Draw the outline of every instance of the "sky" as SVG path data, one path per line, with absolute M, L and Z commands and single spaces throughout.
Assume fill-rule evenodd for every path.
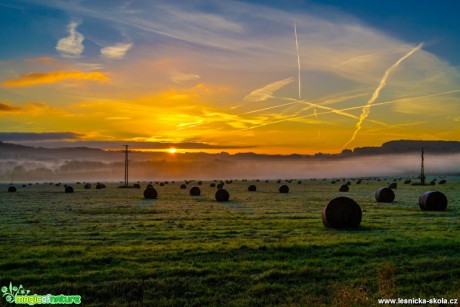
M 460 140 L 460 22 L 456 15 L 460 8 L 460 1 L 404 0 L 373 1 L 357 0 L 228 1 L 206 0 L 178 1 L 117 0 L 83 1 L 0 0 L 0 141 L 35 146 L 84 146 L 106 148 L 121 148 L 121 144 L 128 144 L 133 148 L 160 150 L 219 152 L 251 152 L 271 154 L 293 154 L 336 153 L 357 147 L 378 146 L 387 141 L 403 139 L 420 140 Z

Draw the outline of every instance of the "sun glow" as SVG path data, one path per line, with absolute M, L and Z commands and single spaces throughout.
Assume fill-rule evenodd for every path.
M 176 153 L 176 148 L 172 147 L 169 149 L 169 153 L 173 154 Z

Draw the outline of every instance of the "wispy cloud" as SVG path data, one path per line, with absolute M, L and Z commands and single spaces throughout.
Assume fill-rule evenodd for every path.
M 60 60 L 58 60 L 52 57 L 44 56 L 43 57 L 39 57 L 35 58 L 25 59 L 25 61 L 30 63 L 37 64 L 60 64 Z
M 195 81 L 200 79 L 201 77 L 197 74 L 190 73 L 186 73 L 175 71 L 169 73 L 169 78 L 173 83 L 180 84 L 191 81 Z
M 272 98 L 274 93 L 279 90 L 283 87 L 289 84 L 295 80 L 291 77 L 289 78 L 288 78 L 271 83 L 261 88 L 257 89 L 253 91 L 249 94 L 244 97 L 244 101 L 249 102 L 253 102 L 264 101 L 270 98 Z
M 54 72 L 44 72 L 46 73 L 33 72 L 22 75 L 19 78 L 11 80 L 7 80 L 2 83 L 2 85 L 8 87 L 31 86 L 44 84 L 48 84 L 70 80 L 78 80 L 89 81 L 106 82 L 110 80 L 108 76 L 101 72 L 91 72 L 69 71 L 56 71 Z
M 21 110 L 19 109 L 21 108 L 15 107 L 7 103 L 0 102 L 0 113 L 13 112 Z
M 123 59 L 129 49 L 131 49 L 133 45 L 132 43 L 119 43 L 112 46 L 108 46 L 101 49 L 100 52 L 102 57 L 110 59 Z
M 63 38 L 59 40 L 56 46 L 56 50 L 60 52 L 62 56 L 67 57 L 80 57 L 84 50 L 84 46 L 83 43 L 84 39 L 84 35 L 77 31 L 78 23 L 74 22 L 70 22 L 67 28 L 68 30 L 69 36 Z
M 55 140 L 76 140 L 80 139 L 85 136 L 82 134 L 71 132 L 50 132 L 42 133 L 20 132 L 0 132 L 0 141 L 32 141 Z
M 393 111 L 399 113 L 406 115 L 411 115 L 420 116 L 425 118 L 432 117 L 444 117 L 446 123 L 454 115 L 458 114 L 458 104 L 459 98 L 454 96 L 455 97 L 442 97 L 442 106 L 436 107 L 433 103 L 432 95 L 428 95 L 424 97 L 409 98 L 401 101 L 393 105 Z

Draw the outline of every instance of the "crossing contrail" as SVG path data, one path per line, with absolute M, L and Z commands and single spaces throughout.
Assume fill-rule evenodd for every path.
M 297 56 L 298 68 L 298 89 L 299 99 L 301 99 L 301 72 L 300 59 L 298 43 L 298 40 L 296 26 L 296 21 L 294 24 L 294 30 L 296 45 Z
M 307 106 L 298 111 L 294 114 L 292 114 L 293 117 L 314 107 L 317 105 L 307 101 L 308 100 L 301 100 L 285 97 L 277 97 L 273 96 L 270 98 L 281 100 L 286 100 L 292 102 L 289 102 L 277 105 L 253 110 L 242 113 L 239 115 L 256 113 L 286 106 L 297 104 L 306 104 Z M 320 105 L 332 104 L 348 100 L 354 98 L 366 95 L 369 93 L 360 93 L 360 94 L 344 96 L 332 98 L 328 98 L 323 100 Z
M 353 142 L 357 134 L 361 128 L 363 122 L 368 116 L 370 112 L 370 108 L 379 96 L 381 90 L 385 87 L 387 79 L 390 75 L 400 64 L 402 62 L 409 57 L 414 53 L 423 47 L 423 43 L 420 44 L 411 50 L 392 65 L 385 71 L 383 76 L 379 84 L 375 90 L 372 96 L 368 101 L 366 105 L 362 109 L 362 111 L 359 119 L 356 125 L 355 131 L 350 139 L 342 148 L 342 150 L 352 142 Z
M 316 112 L 316 108 L 329 111 L 332 113 L 336 113 L 336 114 L 357 119 L 359 119 L 359 117 L 349 113 L 342 111 L 344 110 L 332 108 L 321 104 L 311 102 L 307 100 L 297 100 L 290 98 L 284 98 L 280 97 L 277 99 L 288 100 L 293 100 L 298 103 L 307 105 L 308 107 L 304 108 L 305 111 L 309 109 L 310 108 L 315 108 L 315 110 L 311 116 L 315 116 L 317 118 L 318 114 L 324 114 L 322 113 L 318 113 Z M 375 121 L 371 121 L 382 125 L 388 125 L 386 124 L 381 122 Z M 291 117 L 286 117 L 289 118 L 296 118 L 296 116 L 289 116 Z
M 381 106 L 395 103 L 411 99 L 419 99 L 431 97 L 440 96 L 448 94 L 460 92 L 460 88 L 456 90 L 449 91 L 436 93 L 427 95 L 402 98 L 373 104 L 373 106 Z M 248 130 L 258 128 L 263 126 L 275 124 L 287 121 L 297 120 L 309 117 L 314 116 L 313 114 L 306 114 L 308 115 L 295 116 L 291 117 L 287 117 L 283 119 L 272 121 L 246 128 L 238 130 L 239 131 Z M 337 114 L 341 114 L 337 112 L 342 112 L 359 109 L 361 109 L 366 106 L 364 105 L 360 106 L 355 106 L 337 110 L 338 109 L 333 109 L 317 113 L 317 115 L 323 115 L 335 113 Z M 380 123 L 373 120 L 374 123 L 389 127 L 389 125 L 384 123 Z M 346 112 L 347 116 L 351 117 L 353 116 L 347 113 Z

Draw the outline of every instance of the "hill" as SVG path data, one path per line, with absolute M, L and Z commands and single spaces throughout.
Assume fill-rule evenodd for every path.
M 249 152 L 230 155 L 224 152 L 219 154 L 195 153 L 187 153 L 179 156 L 188 159 L 203 159 L 212 157 L 226 160 L 235 158 L 247 160 L 266 159 L 326 159 L 345 158 L 364 156 L 395 154 L 402 154 L 418 152 L 423 148 L 427 154 L 447 154 L 460 153 L 460 142 L 456 141 L 428 141 L 406 140 L 397 140 L 384 143 L 379 147 L 359 147 L 352 150 L 345 150 L 338 154 L 318 153 L 314 155 L 302 155 L 298 154 L 284 155 L 278 155 L 258 154 Z M 57 159 L 76 160 L 116 161 L 120 159 L 120 151 L 106 151 L 101 149 L 82 147 L 48 148 L 27 146 L 8 143 L 4 143 L 0 141 L 0 159 L 22 159 L 45 160 L 53 160 Z M 143 160 L 155 158 L 166 158 L 170 154 L 159 152 L 141 152 L 131 151 L 131 157 Z

